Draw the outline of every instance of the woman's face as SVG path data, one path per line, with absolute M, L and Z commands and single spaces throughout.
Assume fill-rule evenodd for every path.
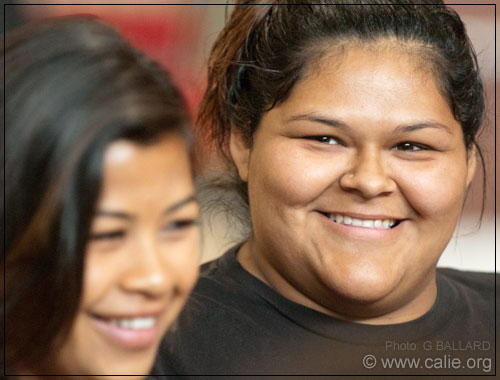
M 378 49 L 350 48 L 344 55 L 327 57 L 296 85 L 288 99 L 263 115 L 250 147 L 238 133 L 232 132 L 231 149 L 241 177 L 248 182 L 253 235 L 241 251 L 240 260 L 249 270 L 292 300 L 321 311 L 368 323 L 382 323 L 375 318 L 386 315 L 394 322 L 416 318 L 430 308 L 435 298 L 435 267 L 438 259 L 451 237 L 460 214 L 466 190 L 473 176 L 475 165 L 474 154 L 468 159 L 460 125 L 454 118 L 449 106 L 438 90 L 434 79 L 416 58 L 391 45 Z
M 105 152 L 103 164 L 103 185 L 92 225 L 85 260 L 82 302 L 70 334 L 57 357 L 58 365 L 65 373 L 88 375 L 147 375 L 151 368 L 162 336 L 181 310 L 197 278 L 198 268 L 199 231 L 197 226 L 198 206 L 195 200 L 189 161 L 184 140 L 176 135 L 169 135 L 153 145 L 142 145 L 123 140 L 112 143 Z

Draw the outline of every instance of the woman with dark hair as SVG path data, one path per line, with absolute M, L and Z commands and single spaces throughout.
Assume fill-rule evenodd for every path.
M 229 21 L 215 43 L 209 62 L 208 87 L 200 108 L 199 121 L 210 140 L 215 141 L 231 172 L 235 174 L 235 187 L 249 207 L 252 228 L 248 239 L 205 267 L 175 331 L 166 334 L 153 374 L 211 375 L 390 374 L 494 374 L 494 275 L 435 268 L 453 233 L 481 154 L 476 139 L 484 114 L 483 88 L 475 54 L 459 16 L 440 1 L 298 1 L 244 1 L 238 1 Z
M 197 226 L 198 211 L 189 157 L 190 142 L 189 133 L 190 118 L 184 100 L 167 73 L 124 40 L 115 30 L 98 20 L 86 17 L 68 17 L 29 25 L 7 37 L 5 45 L 5 203 L 2 211 L 5 219 L 4 313 L 5 375 L 133 375 L 142 377 L 150 371 L 161 337 L 179 313 L 197 277 L 199 233 Z

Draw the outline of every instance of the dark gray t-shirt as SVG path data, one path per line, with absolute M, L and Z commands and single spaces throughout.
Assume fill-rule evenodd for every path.
M 202 266 L 200 279 L 177 323 L 166 335 L 161 345 L 152 375 L 368 375 L 384 374 L 391 375 L 416 374 L 457 375 L 491 375 L 495 373 L 495 279 L 498 275 L 486 273 L 463 272 L 450 269 L 437 269 L 437 282 L 438 295 L 434 306 L 422 317 L 406 323 L 377 326 L 349 322 L 332 317 L 290 301 L 246 271 L 236 259 L 237 246 L 218 259 Z

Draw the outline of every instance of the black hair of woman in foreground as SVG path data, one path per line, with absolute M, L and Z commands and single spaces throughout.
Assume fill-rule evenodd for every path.
M 208 87 L 199 112 L 200 127 L 217 145 L 237 178 L 237 189 L 249 205 L 252 229 L 248 239 L 202 269 L 201 277 L 175 331 L 166 334 L 153 374 L 287 375 L 464 374 L 494 374 L 494 275 L 435 268 L 453 233 L 480 156 L 476 138 L 483 121 L 484 105 L 483 87 L 474 51 L 459 15 L 439 1 L 301 1 L 239 1 L 214 46 L 209 61 Z M 420 362 L 390 367 L 383 361 L 405 359 Z
M 198 230 L 196 223 L 198 212 L 189 157 L 190 142 L 189 133 L 190 118 L 184 100 L 167 73 L 127 42 L 111 27 L 92 17 L 66 17 L 28 25 L 6 37 L 5 48 L 5 202 L 2 212 L 5 219 L 5 292 L 3 317 L 5 321 L 5 369 L 7 375 L 146 375 L 151 367 L 162 335 L 180 311 L 196 279 L 198 262 Z

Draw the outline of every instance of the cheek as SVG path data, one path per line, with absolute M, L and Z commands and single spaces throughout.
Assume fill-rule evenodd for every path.
M 199 232 L 196 230 L 189 234 L 189 237 L 170 245 L 167 249 L 166 257 L 168 257 L 168 275 L 176 275 L 175 283 L 176 282 L 175 286 L 179 289 L 180 293 L 187 297 L 192 288 L 197 280 L 198 274 L 200 252 L 199 251 Z
M 116 252 L 107 254 L 104 252 L 99 252 L 91 250 L 88 250 L 85 258 L 83 278 L 82 297 L 82 305 L 84 309 L 105 296 L 105 295 L 112 287 L 121 270 L 120 263 L 114 257 L 116 256 Z
M 87 249 L 84 264 L 84 270 L 82 284 L 82 295 L 79 308 L 69 334 L 55 360 L 55 366 L 63 372 L 72 373 L 77 372 L 88 373 L 90 367 L 95 373 L 99 367 L 95 364 L 99 361 L 95 355 L 96 347 L 100 347 L 100 342 L 96 337 L 92 329 L 89 328 L 87 311 L 94 305 L 101 300 L 105 298 L 112 286 L 115 276 L 114 270 L 109 269 L 112 268 L 117 269 L 116 263 L 111 264 L 110 257 Z M 101 351 L 101 355 L 105 355 Z
M 337 178 L 342 164 L 331 158 L 326 159 L 320 155 L 312 153 L 294 143 L 285 142 L 255 150 L 252 155 L 250 163 L 249 188 L 250 196 L 257 194 L 260 199 L 259 203 L 267 201 L 275 205 L 302 206 L 314 200 L 322 194 Z
M 456 162 L 445 162 L 439 166 L 431 165 L 421 167 L 417 170 L 410 167 L 399 167 L 397 181 L 406 199 L 417 213 L 422 217 L 431 217 L 435 218 L 437 223 L 441 223 L 445 220 L 455 223 L 460 213 L 465 194 L 466 186 L 466 165 L 457 165 Z

